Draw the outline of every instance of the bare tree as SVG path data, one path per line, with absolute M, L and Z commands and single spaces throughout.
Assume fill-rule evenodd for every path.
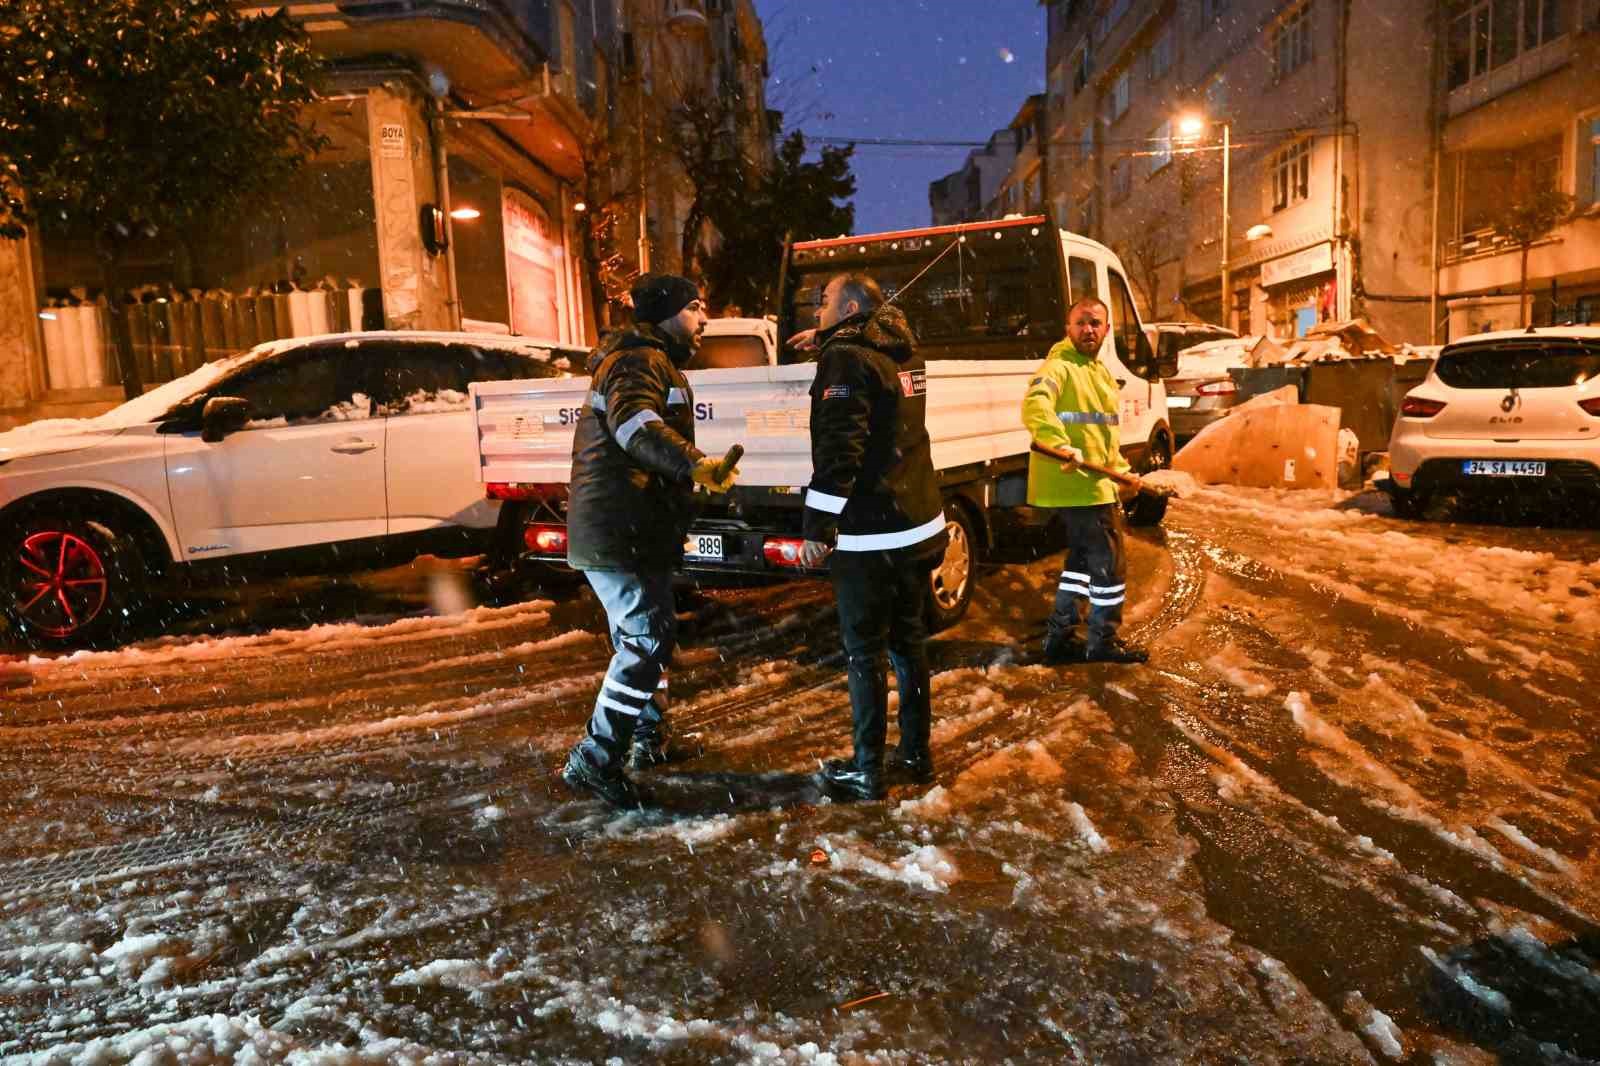
M 1148 316 L 1153 319 L 1161 318 L 1159 299 L 1161 292 L 1161 269 L 1176 257 L 1172 235 L 1172 218 L 1165 210 L 1156 210 L 1140 217 L 1125 236 L 1110 244 L 1129 271 L 1129 279 L 1144 301 Z
M 1559 226 L 1571 220 L 1574 213 L 1575 198 L 1555 187 L 1548 178 L 1542 179 L 1523 174 L 1513 184 L 1512 195 L 1494 219 L 1495 228 L 1517 244 L 1520 255 L 1520 284 L 1519 317 L 1522 326 L 1528 326 L 1531 317 L 1528 302 L 1528 264 L 1531 247 L 1548 236 Z

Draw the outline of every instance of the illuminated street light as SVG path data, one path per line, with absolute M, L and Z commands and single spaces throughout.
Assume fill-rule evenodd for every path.
M 587 206 L 586 202 L 579 200 L 573 204 L 573 211 L 580 214 L 587 211 Z
M 466 221 L 478 219 L 482 215 L 478 209 L 468 206 L 451 209 L 450 216 L 453 219 Z
M 1220 126 L 1222 133 L 1222 201 L 1220 283 L 1221 325 L 1232 327 L 1231 314 L 1230 207 L 1231 123 L 1227 120 L 1208 120 L 1201 114 L 1191 112 L 1176 117 L 1176 126 L 1181 141 L 1190 142 L 1198 140 L 1209 125 Z

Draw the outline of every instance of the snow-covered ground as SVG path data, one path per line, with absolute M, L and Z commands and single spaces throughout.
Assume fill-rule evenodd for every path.
M 937 781 L 864 806 L 826 802 L 808 773 L 848 747 L 848 713 L 826 587 L 811 584 L 687 592 L 672 715 L 686 758 L 643 777 L 653 809 L 621 816 L 562 791 L 552 775 L 582 723 L 607 651 L 587 596 L 437 612 L 423 595 L 358 620 L 154 640 L 119 651 L 30 660 L 0 697 L 0 1058 L 20 1063 L 752 1062 L 1600 1062 L 1600 750 L 1591 678 L 1600 659 L 1600 535 L 1395 522 L 1372 497 L 1208 488 L 1175 501 L 1165 531 L 1131 541 L 1129 632 L 1156 649 L 1149 667 L 1044 667 L 1033 657 L 1056 560 L 1008 563 L 985 574 L 970 618 L 934 639 Z

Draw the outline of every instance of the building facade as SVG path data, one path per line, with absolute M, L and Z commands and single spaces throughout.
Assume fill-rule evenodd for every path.
M 244 14 L 287 8 L 331 67 L 325 94 L 308 116 L 329 140 L 289 189 L 240 213 L 226 231 L 147 241 L 126 264 L 136 359 L 147 387 L 264 340 L 341 329 L 482 329 L 587 345 L 616 313 L 596 275 L 606 273 L 621 287 L 644 268 L 675 269 L 683 188 L 658 144 L 631 137 L 638 100 L 627 81 L 642 47 L 658 84 L 697 84 L 736 100 L 730 143 L 771 162 L 764 103 L 765 48 L 752 0 L 410 0 L 404 4 L 327 3 L 320 0 L 239 3 Z M 20 242 L 0 241 L 0 429 L 39 418 L 92 415 L 121 401 L 91 235 L 46 229 Z M 588 213 L 594 189 L 623 189 L 626 219 L 644 219 L 643 233 L 623 227 L 598 255 Z M 595 144 L 620 139 L 643 148 L 639 157 L 594 152 Z
M 1439 293 L 1450 337 L 1531 323 L 1600 323 L 1600 76 L 1600 4 L 1590 0 L 1464 0 L 1443 5 L 1439 29 L 1443 55 L 1435 107 L 1440 120 Z M 1526 283 L 1531 297 L 1523 307 L 1523 246 L 1508 208 L 1543 189 L 1555 189 L 1570 197 L 1571 216 L 1544 233 L 1528 233 Z
M 1431 288 L 1430 215 L 1433 172 L 1430 108 L 1436 16 L 1431 4 L 1400 5 L 1369 0 L 1057 0 L 1048 11 L 1050 149 L 1060 155 L 1047 196 L 1071 224 L 1120 252 L 1148 317 L 1201 319 L 1282 338 L 1298 336 L 1317 322 L 1363 315 L 1388 336 L 1426 339 Z
M 929 195 L 932 225 L 946 225 L 982 219 L 1012 172 L 1017 160 L 1021 145 L 1021 132 L 1013 125 L 994 132 L 983 147 L 971 150 L 960 169 L 929 184 Z

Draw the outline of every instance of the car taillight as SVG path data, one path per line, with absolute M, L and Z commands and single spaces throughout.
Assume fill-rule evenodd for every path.
M 564 526 L 533 524 L 525 527 L 523 535 L 525 544 L 530 550 L 544 554 L 565 555 L 567 550 L 567 533 Z
M 558 498 L 565 492 L 565 486 L 558 484 L 518 483 L 487 483 L 485 487 L 487 499 L 510 501 L 525 501 L 530 500 L 543 501 Z
M 762 547 L 763 557 L 769 565 L 784 567 L 801 567 L 801 551 L 804 541 L 797 538 L 769 538 L 764 539 Z
M 1219 395 L 1232 394 L 1237 391 L 1237 384 L 1230 378 L 1228 379 L 1204 383 L 1194 388 L 1197 395 Z
M 1407 396 L 1403 401 L 1401 409 L 1401 415 L 1407 417 L 1428 418 L 1436 415 L 1446 407 L 1445 402 L 1416 397 Z
M 1600 397 L 1593 398 L 1579 401 L 1579 405 L 1586 413 L 1600 418 Z

